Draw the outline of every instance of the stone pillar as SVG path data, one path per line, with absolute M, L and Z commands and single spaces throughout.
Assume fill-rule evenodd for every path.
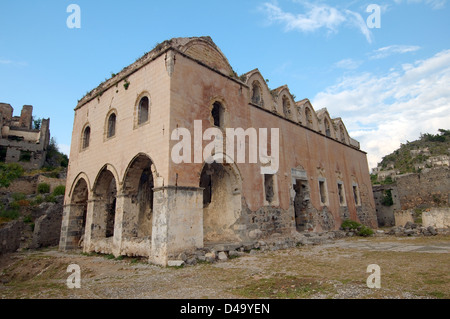
M 79 241 L 82 235 L 83 225 L 83 216 L 87 205 L 79 204 L 64 205 L 63 213 L 61 229 L 61 233 L 59 249 L 63 251 L 77 249 Z
M 96 200 L 94 199 L 90 199 L 87 204 L 86 223 L 85 231 L 84 236 L 84 240 L 83 251 L 85 252 L 89 252 L 93 249 L 91 249 L 91 245 L 93 237 L 93 233 L 96 231 L 93 232 L 93 224 L 94 208 L 96 205 Z
M 165 266 L 170 259 L 175 257 L 181 252 L 198 249 L 203 247 L 203 189 L 192 187 L 179 187 L 169 186 L 154 189 L 154 201 L 152 239 L 151 255 L 149 261 L 156 264 Z

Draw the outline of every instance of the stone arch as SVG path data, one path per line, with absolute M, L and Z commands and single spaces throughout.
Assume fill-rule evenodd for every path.
M 92 219 L 91 234 L 91 239 L 110 238 L 114 236 L 116 208 L 116 204 L 118 184 L 116 177 L 110 165 L 105 165 L 100 171 L 94 184 L 93 191 L 94 206 Z
M 86 123 L 83 127 L 81 134 L 80 143 L 80 150 L 82 151 L 89 148 L 91 141 L 91 127 L 89 123 Z
M 308 128 L 313 129 L 313 118 L 311 109 L 307 106 L 305 108 L 305 124 Z
M 126 199 L 124 204 L 123 229 L 124 236 L 128 237 L 151 238 L 153 223 L 153 211 L 154 189 L 157 176 L 156 168 L 151 158 L 147 154 L 140 153 L 132 159 L 125 173 L 123 185 L 123 195 Z
M 105 139 L 109 139 L 115 137 L 117 133 L 117 110 L 115 109 L 111 109 L 107 114 L 105 118 L 105 126 L 104 124 L 105 129 L 104 133 Z
M 283 113 L 286 118 L 291 119 L 292 117 L 291 104 L 289 98 L 285 95 L 283 95 L 282 100 L 282 105 Z
M 260 82 L 257 80 L 256 80 L 252 82 L 251 89 L 251 102 L 256 105 L 263 107 L 264 105 L 264 101 L 262 88 Z
M 79 246 L 83 237 L 85 233 L 87 216 L 87 210 L 89 194 L 89 186 L 88 182 L 84 177 L 80 176 L 77 177 L 72 185 L 69 208 L 70 206 L 70 216 L 66 235 L 69 242 L 66 243 L 66 247 L 74 248 Z
M 228 121 L 227 107 L 225 101 L 225 99 L 221 97 L 216 97 L 211 100 L 210 105 L 211 112 L 210 117 L 210 121 L 211 125 L 217 127 L 223 130 L 226 126 Z
M 135 121 L 135 128 L 136 128 L 149 123 L 150 122 L 151 110 L 151 106 L 152 106 L 150 93 L 146 91 L 143 91 L 137 98 L 135 102 L 134 119 L 135 117 L 134 123 Z
M 235 242 L 241 240 L 240 236 L 234 231 L 234 226 L 238 224 L 242 210 L 241 196 L 242 188 L 242 178 L 236 165 L 225 163 L 222 164 L 214 162 L 211 164 L 205 163 L 200 174 L 199 187 L 204 188 L 203 195 L 203 230 L 205 243 L 230 242 Z

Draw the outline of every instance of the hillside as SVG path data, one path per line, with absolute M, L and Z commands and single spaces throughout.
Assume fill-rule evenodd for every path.
M 372 177 L 374 183 L 382 181 L 390 176 L 411 173 L 420 173 L 423 169 L 441 166 L 448 166 L 448 162 L 450 153 L 450 130 L 440 129 L 440 133 L 435 135 L 431 134 L 422 134 L 418 140 L 401 144 L 400 148 L 390 154 L 385 156 L 374 171 Z

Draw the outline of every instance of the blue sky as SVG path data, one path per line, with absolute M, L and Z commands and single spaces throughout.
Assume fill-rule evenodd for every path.
M 64 152 L 69 152 L 74 114 L 73 110 L 80 98 L 104 80 L 131 63 L 162 41 L 175 37 L 209 35 L 221 49 L 237 73 L 242 74 L 258 67 L 272 89 L 287 84 L 297 99 L 309 98 L 317 111 L 325 106 L 333 117 L 342 117 L 352 137 L 360 141 L 362 149 L 368 152 L 369 166 L 374 167 L 381 158 L 409 140 L 417 139 L 421 132 L 437 133 L 438 128 L 450 129 L 450 4 L 448 0 L 334 1 L 280 0 L 276 1 L 187 1 L 45 0 L 1 0 L 0 5 L 0 102 L 12 104 L 18 116 L 23 104 L 32 104 L 35 117 L 51 118 L 51 132 Z M 65 23 L 69 15 L 65 10 L 72 2 L 81 8 L 81 29 L 69 29 Z M 367 18 L 371 15 L 366 10 L 371 3 L 381 7 L 381 28 L 368 29 Z

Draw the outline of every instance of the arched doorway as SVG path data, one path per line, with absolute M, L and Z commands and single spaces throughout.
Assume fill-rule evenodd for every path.
M 98 175 L 94 188 L 94 194 L 95 204 L 92 224 L 92 239 L 101 238 L 110 238 L 114 236 L 115 218 L 116 207 L 117 185 L 116 180 L 112 172 L 105 167 Z
M 71 245 L 74 247 L 79 247 L 82 242 L 81 240 L 84 235 L 85 231 L 87 211 L 88 191 L 88 186 L 86 181 L 82 177 L 77 181 L 73 190 L 71 198 L 70 211 L 72 218 L 76 220 L 76 223 L 71 223 L 77 225 L 70 231 L 72 234 L 72 241 Z
M 127 170 L 124 182 L 123 192 L 130 200 L 126 210 L 124 210 L 124 234 L 129 237 L 151 238 L 153 222 L 153 202 L 154 194 L 153 190 L 154 186 L 154 174 L 156 171 L 152 161 L 147 155 L 140 154 L 132 160 Z
M 214 163 L 204 165 L 200 178 L 200 187 L 203 188 L 203 219 L 204 243 L 214 243 L 235 242 L 240 240 L 233 227 L 239 220 L 241 213 L 241 180 L 238 172 L 231 164 L 220 164 Z

